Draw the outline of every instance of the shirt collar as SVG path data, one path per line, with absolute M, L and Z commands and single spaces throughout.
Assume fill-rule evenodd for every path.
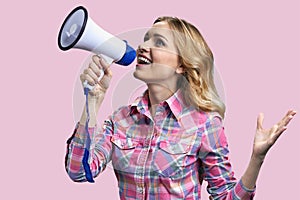
M 178 89 L 170 98 L 166 100 L 166 101 L 170 108 L 172 112 L 179 121 L 181 115 L 183 112 L 184 108 L 188 107 L 184 99 L 183 93 L 181 89 Z
M 173 95 L 166 100 L 165 101 L 168 105 L 171 111 L 177 119 L 178 120 L 179 120 L 184 108 L 187 106 L 186 102 L 185 102 L 183 97 L 182 90 L 180 89 L 178 89 Z M 148 90 L 146 90 L 143 94 L 143 96 L 138 97 L 130 106 L 130 115 L 134 114 L 137 112 L 141 113 L 142 114 L 149 110 L 149 97 Z
M 130 105 L 130 115 L 135 114 L 137 112 L 141 113 L 142 114 L 143 114 L 148 110 L 149 106 L 149 99 L 148 90 L 146 90 L 143 94 L 142 96 L 136 98 L 134 102 Z

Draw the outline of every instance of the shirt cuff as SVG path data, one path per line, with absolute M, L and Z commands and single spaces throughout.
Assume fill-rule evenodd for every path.
M 79 123 L 77 123 L 76 127 L 74 132 L 75 132 L 74 136 L 72 140 L 72 143 L 77 146 L 80 146 L 84 148 L 86 147 L 87 133 L 87 132 L 84 125 L 82 125 Z M 95 127 L 89 127 L 88 129 L 88 133 L 91 140 L 92 142 L 95 135 L 95 130 L 97 130 L 97 129 L 96 125 Z
M 236 186 L 235 189 L 235 195 L 240 199 L 253 199 L 255 194 L 256 189 L 256 185 L 253 189 L 249 189 L 243 185 L 242 180 L 240 180 Z

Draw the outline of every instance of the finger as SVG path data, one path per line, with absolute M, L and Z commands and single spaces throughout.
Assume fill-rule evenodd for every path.
M 87 81 L 89 85 L 94 86 L 96 83 L 96 81 L 88 74 L 85 73 L 81 75 L 80 78 L 83 84 L 85 81 Z
M 282 119 L 283 120 L 281 120 L 277 123 L 279 127 L 280 126 L 287 126 L 293 117 L 296 113 L 297 112 L 293 110 L 289 110 L 286 114 Z
M 80 77 L 81 82 L 83 83 L 85 80 L 85 74 L 81 74 Z
M 286 114 L 281 121 L 280 121 L 275 125 L 273 126 L 276 127 L 277 125 L 277 128 L 274 134 L 273 133 L 274 137 L 274 141 L 276 141 L 283 132 L 287 130 L 287 126 L 288 124 L 296 113 L 294 110 L 289 110 Z
M 294 116 L 296 113 L 296 111 L 295 111 L 291 109 L 286 113 L 285 118 L 288 118 L 290 116 Z
M 100 56 L 94 55 L 92 58 L 93 60 L 97 65 L 100 69 L 100 70 L 102 69 L 105 75 L 106 75 L 111 78 L 112 76 L 112 71 L 110 69 L 110 64 L 107 63 L 105 59 Z
M 97 55 L 94 55 L 92 58 L 93 61 L 99 68 L 104 70 L 105 72 L 105 69 L 109 67 L 109 64 L 101 57 Z
M 278 129 L 277 131 L 279 132 L 277 133 L 281 135 L 286 129 L 287 131 L 287 126 L 283 126 L 279 128 Z
M 276 125 L 278 126 L 276 133 L 277 138 L 285 131 L 287 130 L 287 126 L 293 118 L 296 113 L 297 112 L 293 110 L 289 110 L 286 114 L 282 119 L 283 120 L 279 121 Z M 278 137 L 277 135 L 278 133 Z
M 87 74 L 85 80 L 87 80 L 88 84 L 92 86 L 96 85 L 97 82 L 90 76 L 88 75 Z
M 101 70 L 95 62 L 91 62 L 89 65 L 89 68 L 99 77 L 101 74 Z
M 276 141 L 280 136 L 282 132 L 279 132 L 278 129 L 279 128 L 277 124 L 276 124 L 271 128 L 270 133 L 271 131 L 271 138 L 270 143 L 273 144 L 276 142 Z
M 97 55 L 93 55 L 92 58 L 92 62 L 93 62 L 100 68 L 101 68 L 100 61 L 101 58 Z
M 98 82 L 98 76 L 94 73 L 92 69 L 88 68 L 84 70 L 84 74 L 85 74 L 92 78 L 94 82 Z
M 293 110 L 291 110 L 290 115 L 291 117 L 292 115 L 292 117 L 296 115 L 297 111 Z
M 112 71 L 110 70 L 110 66 L 106 61 L 104 58 L 100 57 L 99 62 L 102 67 L 103 70 L 105 75 L 108 75 L 110 78 L 112 75 Z
M 257 129 L 262 130 L 263 129 L 262 124 L 263 124 L 264 114 L 263 113 L 259 113 L 257 120 Z
M 289 110 L 285 115 L 282 120 L 284 122 L 286 122 L 288 120 L 290 115 L 291 115 L 292 111 L 293 110 Z

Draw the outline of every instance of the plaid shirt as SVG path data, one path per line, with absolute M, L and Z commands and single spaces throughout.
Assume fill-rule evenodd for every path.
M 235 180 L 228 157 L 228 146 L 221 118 L 217 113 L 213 113 L 198 111 L 184 102 L 181 91 L 179 89 L 174 95 L 157 106 L 156 113 L 153 119 L 148 108 L 149 99 L 147 91 L 132 104 L 118 109 L 105 121 L 102 128 L 97 127 L 89 128 L 89 134 L 92 141 L 89 151 L 88 161 L 93 177 L 95 177 L 104 170 L 107 164 L 111 161 L 119 184 L 119 194 L 121 199 L 160 199 L 164 200 L 171 199 L 179 199 L 192 200 L 201 198 L 201 186 L 203 179 L 208 182 L 208 190 L 211 199 L 253 199 L 255 190 L 250 190 L 244 187 L 241 181 Z M 71 179 L 80 182 L 86 181 L 85 172 L 82 162 L 87 135 L 84 127 L 78 124 L 73 135 L 68 141 L 68 145 L 66 157 L 66 169 Z

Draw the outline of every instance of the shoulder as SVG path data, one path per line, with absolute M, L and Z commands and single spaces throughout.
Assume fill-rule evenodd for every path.
M 208 112 L 200 110 L 192 109 L 187 112 L 188 114 L 182 117 L 187 117 L 194 121 L 195 125 L 199 127 L 212 125 L 218 125 L 223 126 L 223 119 L 219 113 L 217 112 Z
M 113 119 L 111 120 L 118 121 L 128 117 L 129 116 L 132 109 L 130 105 L 126 105 L 128 106 L 122 106 L 117 109 L 113 112 L 111 118 Z

